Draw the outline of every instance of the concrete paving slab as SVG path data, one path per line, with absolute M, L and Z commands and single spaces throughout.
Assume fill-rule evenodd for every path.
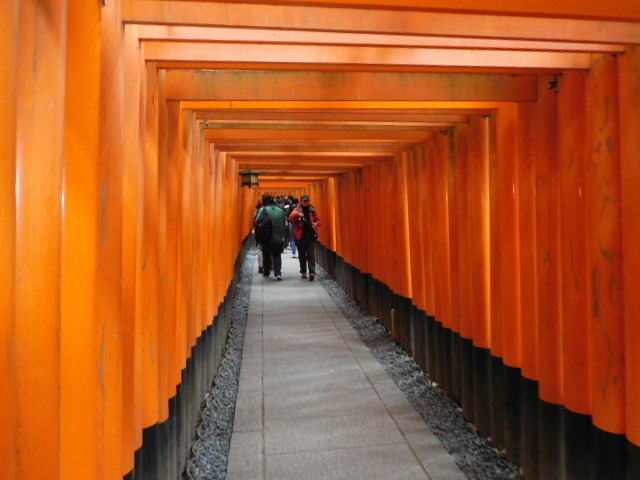
M 415 459 L 407 445 L 396 444 L 391 445 L 329 450 L 276 455 L 267 455 L 265 472 L 267 480 L 407 480 L 432 480 Z
M 286 375 L 268 376 L 263 378 L 263 388 L 265 394 L 310 392 L 339 391 L 355 390 L 369 387 L 370 383 L 360 369 L 354 368 L 339 371 L 339 375 L 336 371 L 327 371 L 307 373 L 305 372 Z
M 226 480 L 238 480 L 259 479 L 263 478 L 263 463 L 264 455 L 262 431 L 246 432 L 238 432 L 234 430 L 231 439 Z
M 279 419 L 306 418 L 360 414 L 375 415 L 386 415 L 387 411 L 384 405 L 375 394 L 371 387 L 361 389 L 338 391 L 315 391 L 311 393 L 297 393 L 265 395 L 264 400 L 264 414 L 266 422 Z
M 405 443 L 395 423 L 388 415 L 339 415 L 341 416 L 275 419 L 265 423 L 265 454 L 300 452 L 356 447 L 368 445 L 385 445 L 397 443 Z
M 236 403 L 236 410 L 234 418 L 234 432 L 261 431 L 263 424 L 263 396 L 261 391 L 249 391 L 243 390 L 238 392 Z

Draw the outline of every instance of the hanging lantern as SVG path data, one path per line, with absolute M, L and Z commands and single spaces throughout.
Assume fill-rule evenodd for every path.
M 242 178 L 241 182 L 241 186 L 249 186 L 250 189 L 253 186 L 259 186 L 259 176 L 260 172 L 259 172 L 249 170 L 239 173 Z

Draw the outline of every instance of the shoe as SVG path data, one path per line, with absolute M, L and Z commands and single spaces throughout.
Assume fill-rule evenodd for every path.
M 281 275 L 277 275 L 276 278 L 278 281 L 282 281 L 282 279 L 283 279 Z
M 259 267 L 258 272 L 259 273 L 263 273 L 263 267 Z
M 301 278 L 307 278 L 307 274 L 306 273 L 302 273 L 301 276 Z
M 294 254 L 293 253 L 292 258 L 296 258 L 298 257 Z
M 309 281 L 314 281 L 315 277 L 315 274 L 310 274 L 309 277 Z

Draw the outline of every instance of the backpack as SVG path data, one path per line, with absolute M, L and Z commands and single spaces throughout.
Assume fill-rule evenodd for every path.
M 271 220 L 268 214 L 266 207 L 263 207 L 258 214 L 255 220 L 254 225 L 255 230 L 254 234 L 256 242 L 260 244 L 264 244 L 269 241 L 272 237 L 272 227 Z

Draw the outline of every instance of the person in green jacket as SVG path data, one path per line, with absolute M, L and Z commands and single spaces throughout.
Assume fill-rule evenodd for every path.
M 269 277 L 272 267 L 276 278 L 279 282 L 283 279 L 281 270 L 282 264 L 281 255 L 283 251 L 284 241 L 284 233 L 286 226 L 286 221 L 284 211 L 276 205 L 275 198 L 270 195 L 266 195 L 263 199 L 263 207 L 256 213 L 256 219 L 260 214 L 262 209 L 266 209 L 271 221 L 272 229 L 272 239 L 262 245 L 263 261 L 263 273 L 264 277 Z

